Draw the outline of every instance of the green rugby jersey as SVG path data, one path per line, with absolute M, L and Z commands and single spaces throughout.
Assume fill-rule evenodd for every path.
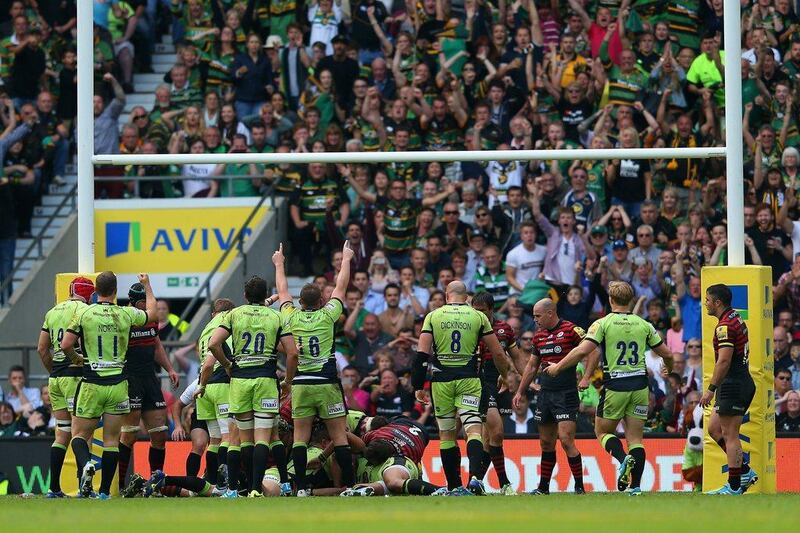
M 347 428 L 350 432 L 354 434 L 359 435 L 357 431 L 358 427 L 362 420 L 366 417 L 366 413 L 356 410 L 352 409 L 348 409 L 346 420 Z
M 697 0 L 679 0 L 666 3 L 666 20 L 669 26 L 670 34 L 676 36 L 680 47 L 688 47 L 696 51 L 700 50 L 700 34 L 698 30 L 700 27 L 700 2 Z
M 465 303 L 461 304 L 447 304 L 428 314 L 423 323 L 422 332 L 433 334 L 433 359 L 430 363 L 432 370 L 432 382 L 443 382 L 466 378 L 478 377 L 478 348 L 480 340 L 486 335 L 493 333 L 493 328 L 485 314 Z
M 202 331 L 198 341 L 198 349 L 197 351 L 201 367 L 208 351 L 208 346 L 214 332 L 220 326 L 228 311 L 216 314 L 208 323 Z M 208 383 L 223 383 L 230 382 L 227 374 L 218 361 L 214 363 L 213 373 Z M 233 349 L 232 337 L 228 337 L 222 347 L 224 355 L 232 361 L 232 347 Z
M 51 348 L 53 353 L 51 377 L 74 376 L 79 376 L 83 373 L 80 367 L 73 366 L 60 347 L 64 334 L 77 315 L 83 312 L 88 305 L 78 300 L 66 300 L 56 305 L 46 313 L 42 327 L 42 331 L 47 332 L 50 337 Z M 76 345 L 76 352 L 81 353 L 81 347 Z
M 303 180 L 299 187 L 293 193 L 289 203 L 300 208 L 302 220 L 308 221 L 316 225 L 319 230 L 325 232 L 324 228 L 328 198 L 334 198 L 334 206 L 349 203 L 349 199 L 343 191 L 339 183 L 331 179 L 326 178 L 318 182 L 308 178 Z M 338 209 L 335 207 L 334 218 L 339 219 Z
M 264 305 L 252 304 L 247 304 L 238 307 L 226 313 L 218 326 L 230 332 L 234 364 L 231 377 L 239 378 L 276 377 L 277 357 L 277 346 L 281 337 L 291 334 L 289 329 L 285 327 L 283 319 L 278 312 Z
M 335 357 L 335 326 L 343 312 L 343 304 L 338 298 L 331 298 L 321 309 L 311 310 L 299 309 L 290 302 L 284 303 L 281 308 L 281 313 L 292 333 L 298 350 L 298 368 L 292 384 L 339 383 Z
M 392 200 L 385 196 L 377 196 L 376 208 L 384 213 L 384 250 L 389 253 L 398 253 L 407 251 L 413 248 L 416 240 L 417 218 L 422 208 L 421 202 L 415 199 L 405 199 L 398 201 Z
M 653 325 L 640 317 L 631 313 L 612 312 L 591 325 L 585 338 L 601 347 L 604 386 L 610 390 L 621 391 L 631 391 L 648 387 L 648 382 L 645 352 L 658 346 L 663 342 Z
M 491 274 L 485 266 L 479 267 L 476 272 L 475 279 L 475 293 L 488 292 L 494 297 L 494 308 L 496 311 L 502 308 L 509 296 L 509 290 L 510 286 L 507 278 L 505 274 L 505 264 L 501 264 L 497 274 Z
M 122 307 L 109 302 L 102 302 L 86 306 L 79 314 L 74 316 L 68 330 L 79 336 L 84 355 L 83 378 L 87 382 L 105 385 L 111 385 L 124 381 L 126 377 L 124 371 L 131 326 L 145 326 L 147 319 L 147 312 L 130 306 Z

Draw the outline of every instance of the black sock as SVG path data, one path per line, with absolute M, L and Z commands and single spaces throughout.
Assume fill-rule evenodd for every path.
M 469 472 L 470 478 L 475 477 L 479 479 L 478 476 L 480 474 L 482 459 L 484 453 L 482 441 L 478 438 L 468 439 L 466 449 L 469 465 Z
M 610 453 L 618 462 L 622 463 L 626 455 L 623 447 L 621 442 L 619 438 L 613 435 L 608 435 L 607 439 L 603 444 L 606 451 Z
M 151 445 L 149 449 L 148 459 L 151 472 L 158 470 L 163 470 L 165 461 L 166 448 L 156 448 Z M 199 465 L 198 470 L 199 472 Z
M 504 451 L 502 446 L 495 446 L 489 445 L 489 454 L 498 479 L 499 486 L 502 487 L 510 483 L 506 473 Z
M 253 459 L 253 467 L 251 479 L 251 489 L 259 492 L 263 491 L 261 485 L 269 455 L 269 448 L 266 442 L 259 442 L 254 446 Z
M 242 445 L 241 448 L 241 455 L 242 467 L 240 473 L 242 476 L 240 487 L 242 489 L 249 487 L 251 482 L 251 477 L 253 469 L 253 459 L 254 447 L 252 443 L 246 446 Z
M 67 449 L 62 445 L 54 443 L 50 449 L 50 484 L 49 489 L 53 492 L 61 492 L 60 481 L 60 476 Z
M 217 455 L 218 464 L 220 465 L 224 464 L 227 464 L 227 462 L 228 446 L 220 446 L 218 450 Z
M 334 449 L 335 458 L 341 470 L 342 480 L 343 486 L 350 487 L 355 484 L 355 479 L 353 469 L 351 449 L 347 444 L 343 446 L 335 446 Z
M 206 458 L 206 470 L 205 479 L 210 483 L 216 485 L 218 466 L 218 451 L 212 450 L 210 445 L 205 454 Z M 199 472 L 199 465 L 198 470 Z
M 117 472 L 119 453 L 118 448 L 105 448 L 102 455 L 102 473 L 100 489 L 99 493 L 110 494 L 111 485 L 114 477 Z
M 83 469 L 89 461 L 91 457 L 87 441 L 77 437 L 72 439 L 71 446 L 76 459 L 77 475 L 78 480 L 80 480 L 82 475 Z
M 287 466 L 287 462 L 285 445 L 280 441 L 276 441 L 271 444 L 270 449 L 273 459 L 279 472 L 281 484 L 289 481 Z
M 206 487 L 207 483 L 204 479 L 194 476 L 165 476 L 164 486 L 173 486 L 188 490 L 197 493 L 201 493 Z
M 492 463 L 491 461 L 491 457 L 488 451 L 484 450 L 482 455 L 479 475 L 477 476 L 481 481 L 485 477 L 489 467 Z
M 640 445 L 629 450 L 629 454 L 635 459 L 635 462 L 632 470 L 630 488 L 640 488 L 641 478 L 645 467 L 646 457 L 645 448 Z
M 200 469 L 201 463 L 201 456 L 194 452 L 190 452 L 186 459 L 186 475 L 194 477 L 198 475 Z
M 238 485 L 241 461 L 241 452 L 239 448 L 229 448 L 227 454 L 228 480 L 228 486 L 229 490 L 237 490 Z
M 462 486 L 461 471 L 461 456 L 459 447 L 456 445 L 450 448 L 440 448 L 440 454 L 442 462 L 442 466 L 445 473 L 448 484 L 448 489 L 452 490 Z
M 119 474 L 118 479 L 118 483 L 120 490 L 126 487 L 126 481 L 132 453 L 132 448 L 121 442 L 120 442 L 118 447 L 119 451 L 118 468 Z
M 549 487 L 552 475 L 557 459 L 555 451 L 550 451 L 541 453 L 541 468 L 540 480 L 538 488 L 541 492 L 549 493 Z
M 411 495 L 421 495 L 426 496 L 432 494 L 441 487 L 439 487 L 423 480 L 415 479 L 408 479 L 403 486 L 403 493 Z
M 292 448 L 292 454 L 291 454 L 295 472 L 295 481 L 297 490 L 306 490 L 307 488 L 306 472 L 307 460 L 307 443 L 295 442 Z
M 728 472 L 728 482 L 731 489 L 735 490 L 739 490 L 741 487 L 741 468 L 737 468 L 729 467 Z
M 568 457 L 569 464 L 574 480 L 574 485 L 575 489 L 583 489 L 583 478 L 582 457 L 579 453 L 577 456 L 572 457 Z
M 744 475 L 750 472 L 751 469 L 750 468 L 749 464 L 743 461 L 741 467 L 741 474 Z

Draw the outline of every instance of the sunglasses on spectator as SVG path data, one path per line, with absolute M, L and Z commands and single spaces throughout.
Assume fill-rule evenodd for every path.
M 477 218 L 481 218 L 489 216 L 488 215 L 488 213 L 477 213 L 476 216 Z
M 652 237 L 652 233 L 640 233 L 639 232 L 638 237 Z
M 140 114 L 133 116 L 133 120 L 137 120 L 142 119 L 147 117 L 147 115 L 145 114 Z
M 456 211 L 450 210 L 448 211 L 444 211 L 444 214 L 447 215 L 458 215 L 459 213 L 459 211 L 455 210 Z
M 533 337 L 531 336 L 523 336 L 522 335 L 521 340 L 528 341 L 532 341 Z
M 688 345 L 688 348 L 701 348 L 701 345 L 697 344 L 692 344 Z
M 780 376 L 775 379 L 777 379 L 781 381 L 789 381 L 791 378 L 788 376 Z

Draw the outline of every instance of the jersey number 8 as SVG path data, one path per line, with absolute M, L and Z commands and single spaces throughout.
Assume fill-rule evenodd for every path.
M 458 330 L 454 330 L 451 335 L 451 352 L 454 354 L 461 352 L 461 339 L 462 333 Z

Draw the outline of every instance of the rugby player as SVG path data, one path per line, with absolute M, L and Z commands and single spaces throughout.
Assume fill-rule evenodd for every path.
M 307 460 L 307 448 L 315 415 L 323 420 L 334 447 L 334 455 L 341 472 L 343 486 L 351 487 L 354 482 L 352 456 L 347 438 L 347 411 L 336 365 L 334 332 L 336 324 L 343 312 L 343 299 L 350 280 L 350 265 L 354 253 L 346 240 L 343 246 L 342 265 L 329 301 L 323 305 L 322 294 L 317 285 L 307 284 L 300 291 L 300 310 L 294 306 L 284 270 L 284 257 L 281 244 L 272 258 L 276 271 L 276 285 L 282 313 L 293 335 L 299 352 L 287 353 L 286 374 L 282 387 L 285 392 L 291 392 L 294 429 L 292 453 L 296 479 L 296 495 L 302 497 L 309 495 L 306 472 Z
M 400 416 L 385 425 L 369 431 L 363 436 L 359 450 L 363 452 L 364 458 L 360 460 L 363 471 L 358 480 L 363 484 L 351 489 L 347 489 L 340 495 L 346 497 L 397 494 L 422 495 L 445 494 L 447 490 L 427 482 L 421 479 L 420 464 L 430 438 L 425 428 L 413 420 Z
M 646 455 L 643 443 L 643 430 L 648 411 L 649 393 L 645 351 L 650 350 L 663 359 L 666 370 L 663 375 L 672 370 L 672 359 L 670 351 L 652 325 L 629 311 L 635 292 L 627 282 L 616 281 L 609 284 L 608 290 L 611 313 L 593 323 L 583 341 L 558 363 L 546 366 L 543 371 L 552 378 L 569 369 L 570 377 L 574 379 L 574 366 L 589 355 L 584 376 L 591 376 L 599 360 L 597 347 L 601 347 L 603 371 L 603 386 L 595 420 L 595 432 L 602 445 L 619 463 L 617 481 L 618 490 L 633 496 L 641 494 L 640 483 L 645 464 Z M 621 419 L 625 421 L 625 436 L 628 446 L 627 455 L 620 440 L 614 433 Z
M 61 348 L 60 344 L 74 317 L 85 309 L 94 291 L 94 283 L 86 277 L 77 277 L 70 284 L 70 297 L 49 310 L 45 316 L 38 342 L 38 351 L 44 367 L 50 372 L 48 386 L 53 414 L 56 420 L 56 431 L 50 454 L 50 484 L 46 498 L 61 498 L 66 497 L 60 486 L 60 476 L 71 435 L 72 427 L 71 413 L 73 409 L 75 392 L 83 370 L 78 366 L 72 365 Z
M 708 388 L 701 398 L 701 404 L 704 408 L 710 406 L 716 395 L 716 403 L 709 419 L 709 433 L 727 455 L 728 467 L 728 482 L 720 488 L 707 493 L 717 495 L 741 495 L 758 480 L 757 474 L 743 459 L 743 453 L 740 438 L 740 426 L 755 394 L 756 388 L 749 370 L 749 340 L 747 327 L 739 314 L 731 308 L 732 296 L 730 289 L 721 283 L 709 287 L 706 292 L 705 305 L 708 314 L 718 319 L 713 340 L 715 363 L 713 372 Z
M 501 415 L 511 413 L 511 395 L 509 391 L 500 392 L 500 375 L 485 344 L 481 341 L 480 350 L 482 394 L 481 401 L 481 413 L 485 418 L 483 440 L 484 438 L 483 474 L 477 478 L 482 480 L 490 463 L 493 465 L 497 476 L 501 494 L 506 495 L 517 495 L 508 478 L 505 469 L 505 460 L 503 448 L 503 420 Z M 513 328 L 505 322 L 494 318 L 494 299 L 490 292 L 480 292 L 472 298 L 472 307 L 484 313 L 492 324 L 493 330 L 504 351 L 515 363 L 524 361 L 525 355 L 516 343 L 516 338 Z
M 485 343 L 502 378 L 506 380 L 509 369 L 505 354 L 486 315 L 467 305 L 467 287 L 460 281 L 452 281 L 447 287 L 445 305 L 428 314 L 425 318 L 419 340 L 412 378 L 417 400 L 426 405 L 430 401 L 429 394 L 423 389 L 429 365 L 431 369 L 431 385 L 434 409 L 440 435 L 440 453 L 449 488 L 454 495 L 485 494 L 483 485 L 478 476 L 482 473 L 483 446 L 482 439 L 482 422 L 480 414 L 481 384 L 478 372 L 478 345 L 481 340 Z M 461 478 L 460 451 L 456 443 L 456 418 L 457 414 L 466 435 L 470 479 L 469 490 L 464 489 Z
M 197 388 L 194 393 L 197 420 L 205 422 L 210 439 L 206 454 L 206 478 L 213 484 L 217 484 L 217 472 L 219 464 L 226 464 L 229 446 L 239 447 L 238 439 L 231 444 L 229 426 L 229 400 L 230 378 L 224 369 L 208 351 L 208 344 L 213 334 L 222 322 L 226 314 L 235 307 L 230 299 L 220 298 L 214 302 L 210 321 L 203 330 L 197 342 L 197 352 L 202 365 Z M 230 360 L 232 356 L 232 340 L 230 336 L 222 345 L 223 354 Z M 199 469 L 200 459 L 198 455 L 195 460 Z
M 239 431 L 242 461 L 247 472 L 251 472 L 249 497 L 261 497 L 261 483 L 272 445 L 273 460 L 285 469 L 286 457 L 282 446 L 277 446 L 279 441 L 276 420 L 280 405 L 277 375 L 277 350 L 279 342 L 288 358 L 296 357 L 297 349 L 291 334 L 279 313 L 268 307 L 273 302 L 267 299 L 267 284 L 264 279 L 254 276 L 244 284 L 244 294 L 247 304 L 237 307 L 225 314 L 210 340 L 208 348 L 219 363 L 231 376 L 229 391 L 230 412 L 234 414 Z M 228 452 L 229 488 L 224 497 L 235 497 L 239 494 L 230 486 L 238 483 L 239 463 L 235 455 Z M 229 337 L 233 339 L 233 363 L 225 356 L 222 346 Z
M 150 471 L 163 470 L 166 451 L 165 447 L 168 436 L 166 405 L 161 389 L 161 383 L 156 373 L 154 363 L 167 371 L 173 389 L 178 387 L 179 379 L 158 336 L 159 331 L 157 318 L 153 316 L 153 320 L 141 327 L 132 327 L 125 364 L 125 372 L 127 376 L 130 411 L 124 419 L 120 437 L 118 466 L 119 470 L 118 482 L 120 491 L 124 489 L 133 447 L 142 420 L 150 438 L 150 444 L 148 456 Z M 129 305 L 142 310 L 145 305 L 145 291 L 141 283 L 135 283 L 130 288 L 128 293 Z
M 554 378 L 544 373 L 540 375 L 540 386 L 534 418 L 538 425 L 542 451 L 541 474 L 538 488 L 532 491 L 531 495 L 548 495 L 553 470 L 556 465 L 556 440 L 560 441 L 567 458 L 574 480 L 575 493 L 584 495 L 582 458 L 574 442 L 579 401 L 574 365 Z M 523 401 L 523 395 L 535 377 L 541 363 L 550 364 L 557 363 L 573 349 L 579 345 L 585 336 L 585 331 L 571 322 L 559 318 L 556 305 L 550 298 L 545 298 L 534 304 L 533 313 L 537 328 L 532 341 L 532 352 L 523 374 L 520 385 L 513 400 L 514 407 L 518 407 Z M 582 390 L 588 387 L 588 379 L 584 378 L 579 385 Z
M 97 303 L 88 306 L 75 316 L 61 342 L 61 348 L 73 364 L 83 364 L 83 377 L 76 390 L 73 414 L 73 437 L 71 445 L 81 477 L 79 489 L 80 497 L 92 496 L 92 477 L 95 472 L 95 465 L 91 460 L 89 442 L 101 416 L 103 417 L 103 434 L 102 475 L 98 499 L 109 499 L 111 485 L 118 463 L 120 431 L 126 414 L 130 412 L 127 380 L 124 371 L 131 328 L 144 325 L 156 318 L 156 304 L 148 275 L 143 273 L 137 276 L 145 291 L 145 310 L 130 306 L 122 307 L 115 304 L 117 289 L 117 278 L 113 272 L 105 271 L 98 275 L 95 282 Z M 84 354 L 78 354 L 75 349 L 80 338 Z

